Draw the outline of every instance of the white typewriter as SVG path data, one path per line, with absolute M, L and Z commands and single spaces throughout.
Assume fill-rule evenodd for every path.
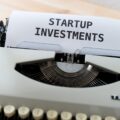
M 9 22 L 6 26 L 0 21 L 0 41 L 1 46 L 6 46 L 0 48 L 0 119 L 10 119 L 15 120 L 19 119 L 32 120 L 44 119 L 53 120 L 61 119 L 62 120 L 101 120 L 103 119 L 108 120 L 113 120 L 120 119 L 120 58 L 120 44 L 119 40 L 120 36 L 119 32 L 120 26 L 120 20 L 110 20 L 106 18 L 88 17 L 69 15 L 50 14 L 21 12 L 17 11 L 10 16 Z

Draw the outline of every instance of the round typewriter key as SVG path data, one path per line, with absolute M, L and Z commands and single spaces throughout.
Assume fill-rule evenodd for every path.
M 29 116 L 30 110 L 29 108 L 25 106 L 21 106 L 20 108 L 19 106 L 18 113 L 18 114 L 21 119 L 25 119 Z
M 61 120 L 71 120 L 72 118 L 72 113 L 70 112 L 63 111 L 61 114 Z
M 87 115 L 83 113 L 77 113 L 75 117 L 76 120 L 87 120 Z
M 91 115 L 90 118 L 90 120 L 102 120 L 102 117 L 98 115 Z
M 32 111 L 32 115 L 34 119 L 35 120 L 41 120 L 42 119 L 44 114 L 44 110 L 39 108 L 34 108 Z
M 58 112 L 55 110 L 51 110 L 47 111 L 47 119 L 50 120 L 56 120 L 58 117 Z
M 4 108 L 4 115 L 9 118 L 13 117 L 15 114 L 15 107 L 12 105 L 6 105 Z
M 106 115 L 105 120 L 116 120 L 116 118 L 112 116 L 107 116 Z

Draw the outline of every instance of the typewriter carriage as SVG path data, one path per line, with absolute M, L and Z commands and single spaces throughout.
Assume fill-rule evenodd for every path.
M 108 70 L 101 67 L 88 62 L 85 63 L 85 55 L 80 55 L 79 53 L 81 52 L 78 50 L 76 50 L 74 54 L 64 53 L 56 53 L 54 57 L 54 58 L 36 61 L 30 62 L 29 61 L 27 62 L 16 63 L 15 70 L 16 70 L 20 73 L 39 82 L 41 82 L 53 85 L 68 87 L 92 87 L 104 85 L 109 84 L 114 82 L 119 81 L 120 77 L 119 77 L 120 75 L 119 74 Z M 0 21 L 0 46 L 3 47 L 5 46 L 6 33 L 8 25 L 9 19 L 6 19 L 6 24 L 4 25 L 3 21 Z

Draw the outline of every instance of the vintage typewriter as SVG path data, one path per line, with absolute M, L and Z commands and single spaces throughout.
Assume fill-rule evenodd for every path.
M 23 119 L 28 120 L 37 120 L 42 119 L 55 120 L 59 119 L 64 120 L 103 120 L 101 119 L 109 120 L 113 120 L 120 119 L 120 70 L 119 50 L 116 54 L 116 51 L 104 52 L 106 54 L 102 54 L 97 51 L 96 55 L 87 55 L 82 53 L 80 55 L 78 50 L 74 53 L 57 52 L 55 47 L 55 51 L 37 50 L 28 50 L 24 44 L 20 45 L 19 48 L 26 48 L 26 49 L 15 49 L 13 45 L 12 48 L 4 48 L 7 34 L 13 34 L 6 31 L 9 30 L 9 22 L 12 22 L 8 20 L 6 24 L 0 21 L 0 46 L 1 44 L 0 53 L 0 119 L 3 120 L 19 120 Z M 116 26 L 120 28 L 118 22 Z M 47 46 L 42 45 L 43 49 Z M 109 27 L 108 29 L 102 31 L 109 31 Z M 37 28 L 37 35 L 38 33 L 39 28 Z M 87 52 L 91 51 L 91 49 L 88 49 Z M 17 32 L 13 30 L 15 35 Z M 90 22 L 88 25 L 92 25 Z M 12 25 L 13 29 L 15 27 Z M 115 39 L 120 39 L 116 37 Z M 50 45 L 46 47 L 51 47 Z M 113 33 L 116 31 L 112 31 Z M 28 44 L 28 46 L 32 44 Z M 118 33 L 119 36 L 119 30 Z

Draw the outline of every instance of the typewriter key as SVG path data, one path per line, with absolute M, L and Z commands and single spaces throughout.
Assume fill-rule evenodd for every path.
M 30 113 L 30 109 L 29 108 L 25 106 L 21 106 L 20 108 L 19 106 L 18 113 L 19 117 L 22 119 L 27 119 L 28 118 Z
M 105 120 L 116 120 L 116 118 L 112 116 L 107 116 L 106 115 Z
M 57 120 L 58 116 L 58 112 L 55 110 L 51 110 L 47 111 L 47 119 L 50 120 Z
M 75 117 L 76 120 L 87 120 L 87 115 L 83 113 L 77 113 Z
M 91 115 L 90 118 L 90 120 L 102 120 L 101 116 L 97 115 Z
M 72 118 L 72 113 L 71 112 L 63 111 L 61 114 L 61 120 L 71 120 Z
M 42 119 L 44 114 L 44 110 L 39 108 L 34 108 L 32 111 L 32 115 L 34 120 L 41 120 Z
M 15 107 L 12 105 L 6 105 L 4 108 L 4 113 L 5 117 L 7 117 L 9 119 L 14 119 L 15 115 Z

